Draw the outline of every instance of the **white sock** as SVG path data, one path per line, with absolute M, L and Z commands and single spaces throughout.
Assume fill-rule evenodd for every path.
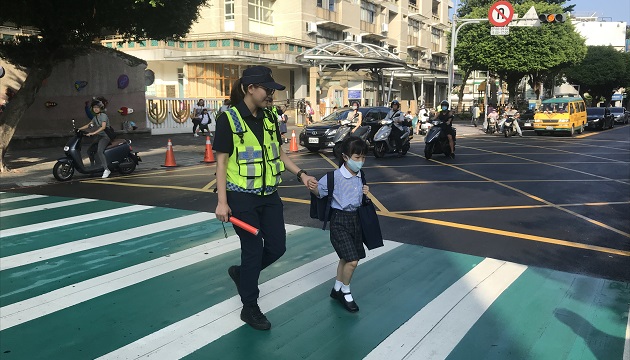
M 339 291 L 341 288 L 343 284 L 341 281 L 337 280 L 336 280 L 334 285 L 334 289 L 335 291 Z
M 354 300 L 350 292 L 350 285 L 345 285 L 344 283 L 341 287 L 342 294 L 343 293 L 347 295 L 344 295 L 345 300 L 349 302 Z

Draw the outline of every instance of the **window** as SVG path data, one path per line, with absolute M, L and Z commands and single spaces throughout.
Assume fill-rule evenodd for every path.
M 442 31 L 440 29 L 433 27 L 431 29 L 432 39 L 432 43 L 436 44 L 440 44 L 440 39 L 442 35 Z
M 342 36 L 342 32 L 328 29 L 320 27 L 318 27 L 318 32 L 316 40 L 317 44 L 323 44 L 336 41 L 341 40 Z
M 416 37 L 418 37 L 420 29 L 420 21 L 415 20 L 411 19 L 408 19 L 408 35 Z
M 361 4 L 361 20 L 373 24 L 375 21 L 376 10 L 376 6 L 375 4 L 364 1 Z
M 335 11 L 335 1 L 337 0 L 317 0 L 317 7 L 318 7 L 329 10 L 330 11 Z
M 188 64 L 188 74 L 189 96 L 198 97 L 229 97 L 232 85 L 239 77 L 239 69 L 238 65 L 224 64 L 196 63 L 198 64 Z
M 234 20 L 234 0 L 225 0 L 225 20 Z
M 252 20 L 271 24 L 273 21 L 273 13 L 272 6 L 273 2 L 270 0 L 248 0 L 248 7 L 249 19 Z

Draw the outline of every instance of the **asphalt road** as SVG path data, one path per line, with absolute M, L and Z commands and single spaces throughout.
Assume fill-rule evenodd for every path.
M 611 130 L 587 133 L 585 137 L 538 137 L 528 133 L 524 138 L 507 138 L 484 135 L 459 139 L 454 161 L 439 155 L 430 161 L 423 158 L 423 144 L 420 139 L 414 139 L 410 152 L 405 158 L 387 157 L 383 159 L 368 158 L 364 168 L 373 199 L 380 211 L 381 226 L 386 239 L 557 270 L 628 282 L 630 278 L 630 126 L 618 126 Z M 129 176 L 118 176 L 107 179 L 79 179 L 69 183 L 21 188 L 18 192 L 73 197 L 83 197 L 188 210 L 213 212 L 216 206 L 214 165 L 202 165 L 137 172 Z M 293 174 L 286 173 L 280 190 L 285 206 L 285 223 L 320 228 L 321 223 L 308 217 L 308 193 L 294 178 Z M 331 152 L 317 153 L 300 152 L 289 155 L 304 169 L 318 177 L 333 169 L 336 163 Z

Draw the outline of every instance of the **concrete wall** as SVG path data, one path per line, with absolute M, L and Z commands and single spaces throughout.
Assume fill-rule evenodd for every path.
M 57 65 L 49 78 L 45 80 L 33 103 L 17 126 L 14 139 L 67 136 L 72 129 L 71 119 L 76 119 L 78 127 L 89 122 L 84 110 L 85 102 L 96 96 L 103 96 L 109 100 L 107 113 L 115 130 L 121 130 L 123 121 L 128 120 L 134 121 L 140 130 L 146 127 L 146 116 L 144 72 L 146 65 L 144 61 L 110 49 L 102 48 L 91 53 Z M 0 60 L 0 64 L 8 71 L 0 86 L 0 90 L 3 95 L 7 86 L 15 86 L 26 75 Z M 124 89 L 119 89 L 117 81 L 121 74 L 126 74 L 129 78 L 129 85 Z M 123 116 L 117 112 L 122 106 L 134 109 L 134 114 Z M 79 90 L 75 89 L 75 81 L 87 81 L 88 85 Z M 45 103 L 50 101 L 58 105 L 53 107 L 46 107 Z

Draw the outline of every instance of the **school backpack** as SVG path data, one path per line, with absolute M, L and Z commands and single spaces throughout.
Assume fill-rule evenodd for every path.
M 327 172 L 327 181 L 328 195 L 321 198 L 319 198 L 311 192 L 310 211 L 310 217 L 314 219 L 318 219 L 324 222 L 323 225 L 322 230 L 325 230 L 328 222 L 331 218 L 332 208 L 332 201 L 334 189 L 334 171 Z M 360 170 L 361 174 L 361 178 L 364 185 L 365 185 L 365 177 L 363 171 L 364 170 Z

